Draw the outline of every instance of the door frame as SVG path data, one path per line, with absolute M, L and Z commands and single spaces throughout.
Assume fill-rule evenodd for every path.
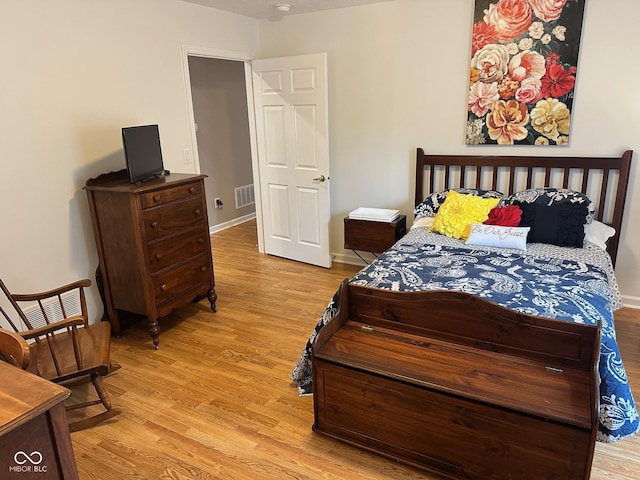
M 247 101 L 250 146 L 256 213 L 256 218 L 258 249 L 259 253 L 264 253 L 264 240 L 263 217 L 260 183 L 260 173 L 257 150 L 257 135 L 255 119 L 255 108 L 253 94 L 253 78 L 251 66 L 251 61 L 258 57 L 251 54 L 237 51 L 211 48 L 187 44 L 181 44 L 181 52 L 186 99 L 188 111 L 191 147 L 195 169 L 195 173 L 200 173 L 200 162 L 198 152 L 197 138 L 192 96 L 188 57 L 190 56 L 237 61 L 243 62 Z

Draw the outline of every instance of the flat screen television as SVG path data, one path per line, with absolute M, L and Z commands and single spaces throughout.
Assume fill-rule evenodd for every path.
M 127 127 L 122 127 L 122 139 L 124 150 L 128 175 L 131 183 L 136 183 L 148 181 L 164 173 L 164 169 L 161 148 L 158 124 L 146 125 Z

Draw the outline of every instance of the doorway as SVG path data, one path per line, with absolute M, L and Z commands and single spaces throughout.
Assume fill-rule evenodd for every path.
M 233 130 L 226 124 L 227 137 L 218 137 L 222 143 L 237 139 L 235 151 L 249 152 L 250 162 L 246 161 L 253 180 L 253 212 L 221 222 L 216 218 L 210 218 L 211 233 L 256 217 L 258 252 L 330 268 L 332 257 L 329 251 L 329 206 L 328 117 L 326 53 L 302 55 L 258 60 L 234 52 L 210 50 L 205 48 L 183 45 L 183 66 L 188 96 L 192 141 L 197 172 L 207 174 L 207 178 L 221 180 L 221 185 L 207 186 L 207 202 L 211 202 L 210 217 L 214 217 L 216 210 L 224 210 L 224 198 L 216 195 L 216 189 L 234 188 L 234 203 L 238 197 L 238 188 L 250 189 L 251 184 L 237 185 L 236 169 L 240 161 L 235 157 L 234 148 L 229 148 L 225 157 L 233 174 L 228 178 L 223 177 L 217 162 L 205 161 L 209 154 L 203 151 L 201 160 L 199 144 L 204 132 L 196 117 L 197 101 L 191 90 L 199 84 L 191 79 L 190 67 L 200 63 L 196 58 L 202 58 L 203 65 L 215 67 L 203 77 L 217 76 L 226 66 L 232 73 L 223 82 L 230 88 L 217 97 L 227 108 L 220 108 L 214 101 L 203 116 L 209 115 L 212 111 L 226 115 L 225 121 L 229 121 L 231 112 L 237 113 L 236 119 L 241 119 Z M 297 175 L 274 179 L 264 172 L 279 164 L 282 169 Z M 266 249 L 266 236 L 280 239 L 285 231 L 292 235 L 275 246 L 272 241 Z M 229 102 L 229 91 L 236 92 L 236 103 Z M 291 95 L 304 99 L 302 103 L 292 102 Z M 203 82 L 203 90 L 210 89 L 210 81 Z M 213 142 L 211 152 L 219 148 L 218 142 Z M 280 86 L 271 83 L 282 78 Z M 245 98 L 238 94 L 244 89 Z M 256 115 L 261 120 L 258 128 Z M 274 136 L 279 130 L 284 135 Z M 273 99 L 281 104 L 271 104 Z
M 245 66 L 243 61 L 188 55 L 188 63 L 195 134 L 200 172 L 208 176 L 204 179 L 207 197 L 207 207 L 211 232 L 213 233 L 255 218 L 256 214 L 252 162 L 247 88 L 245 76 Z

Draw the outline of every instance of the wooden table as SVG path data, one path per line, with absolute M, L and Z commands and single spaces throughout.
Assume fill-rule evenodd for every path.
M 63 479 L 78 480 L 78 474 L 70 437 L 66 414 L 63 402 L 70 394 L 69 390 L 59 385 L 0 361 L 0 477 L 4 480 L 19 479 L 23 480 L 32 479 Z

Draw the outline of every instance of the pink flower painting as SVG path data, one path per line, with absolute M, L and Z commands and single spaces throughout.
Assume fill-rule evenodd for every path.
M 568 145 L 579 49 L 585 0 L 475 0 L 474 21 L 472 33 L 466 138 L 467 145 L 490 144 L 515 145 Z

